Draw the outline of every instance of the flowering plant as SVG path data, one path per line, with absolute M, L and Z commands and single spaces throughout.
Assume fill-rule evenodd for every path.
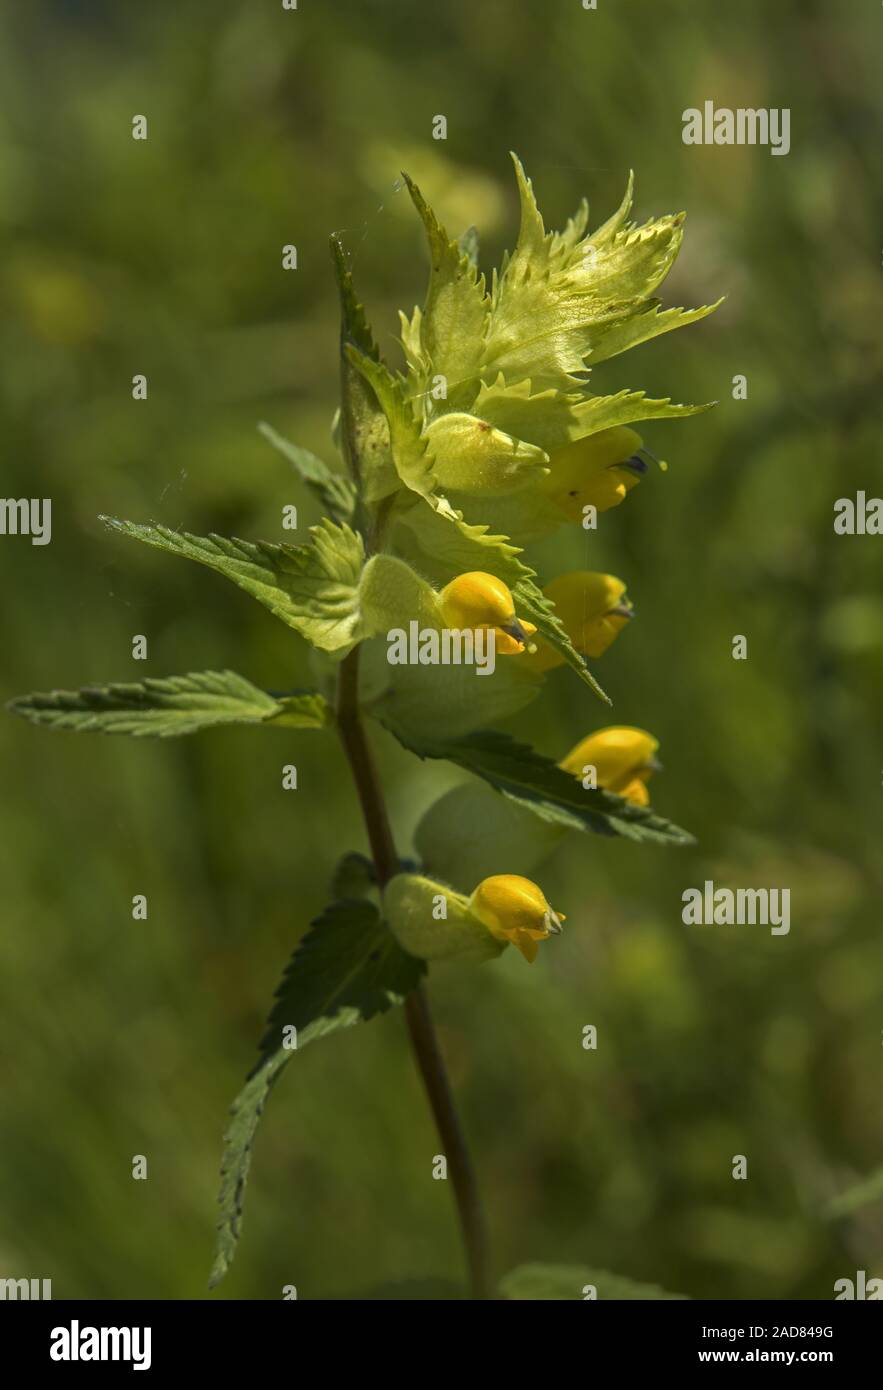
M 212 568 L 242 588 L 310 644 L 317 655 L 317 688 L 271 695 L 230 670 L 23 696 L 11 708 L 37 724 L 163 738 L 230 722 L 339 733 L 349 760 L 372 855 L 347 854 L 337 868 L 333 899 L 299 943 L 282 978 L 255 1066 L 234 1104 L 223 1156 L 220 1221 L 212 1284 L 224 1276 L 236 1248 L 255 1133 L 270 1090 L 298 1046 L 404 1003 L 409 1033 L 450 1166 L 475 1298 L 492 1296 L 477 1189 L 433 1030 L 422 980 L 432 961 L 489 961 L 512 944 L 529 963 L 566 919 L 531 875 L 561 836 L 588 832 L 682 845 L 691 837 L 650 809 L 647 782 L 656 765 L 656 740 L 641 729 L 601 727 L 555 759 L 516 742 L 493 725 L 540 696 L 549 669 L 564 664 L 603 702 L 609 703 L 591 667 L 632 619 L 624 582 L 611 575 L 583 571 L 542 579 L 524 558 L 524 544 L 570 524 L 592 529 L 599 513 L 619 505 L 644 477 L 652 460 L 633 424 L 694 415 L 708 406 L 677 405 L 628 388 L 606 396 L 590 391 L 590 369 L 638 344 L 699 319 L 716 307 L 663 310 L 654 296 L 682 244 L 683 215 L 631 223 L 632 185 L 614 216 L 590 234 L 585 202 L 561 232 L 546 233 L 529 181 L 515 158 L 522 217 L 516 245 L 488 286 L 477 265 L 477 235 L 451 239 L 410 179 L 405 181 L 428 238 L 431 268 L 425 303 L 402 321 L 403 371 L 393 371 L 382 359 L 355 291 L 341 244 L 331 239 L 341 299 L 341 404 L 332 430 L 347 469 L 343 473 L 265 428 L 328 513 L 302 546 L 201 535 L 106 518 L 113 531 Z M 467 770 L 471 780 L 445 794 L 415 829 L 418 863 L 399 858 L 365 722 L 377 719 L 419 758 L 445 759 Z M 529 1266 L 501 1286 L 508 1297 L 536 1297 L 537 1271 Z M 468 652 L 488 657 L 470 670 Z M 482 855 L 472 842 L 482 826 Z

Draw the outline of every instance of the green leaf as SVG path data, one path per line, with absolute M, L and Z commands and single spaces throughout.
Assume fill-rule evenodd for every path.
M 338 234 L 332 234 L 330 241 L 332 256 L 341 302 L 341 340 L 354 344 L 358 349 L 376 361 L 380 361 L 380 352 L 375 341 L 363 307 L 357 297 L 341 239 Z
M 332 712 L 322 696 L 311 691 L 279 697 L 268 694 L 230 670 L 218 672 L 204 672 L 166 678 L 147 678 L 140 682 L 89 686 L 76 691 L 57 691 L 30 694 L 11 701 L 6 708 L 36 724 L 79 731 L 124 734 L 140 737 L 172 737 L 223 724 L 277 724 L 289 727 L 318 728 L 328 724 Z
M 654 399 L 649 397 L 642 391 L 623 390 L 611 396 L 587 396 L 574 408 L 575 426 L 572 438 L 579 439 L 610 429 L 638 422 L 651 420 L 684 418 L 703 413 L 711 409 L 716 402 L 697 404 L 680 404 L 672 402 L 670 398 Z
M 393 376 L 385 366 L 350 344 L 346 346 L 345 353 L 349 361 L 370 387 L 384 414 L 388 430 L 389 446 L 396 479 L 394 486 L 387 486 L 387 493 L 396 489 L 400 483 L 421 496 L 427 497 L 433 492 L 434 482 L 426 437 L 422 433 L 422 424 L 409 397 L 405 382 L 400 376 Z
M 417 986 L 425 966 L 402 950 L 380 918 L 377 908 L 366 900 L 334 902 L 316 919 L 295 951 L 281 981 L 260 1049 L 260 1059 L 233 1105 L 223 1153 L 219 1202 L 221 1210 L 210 1288 L 224 1277 L 233 1259 L 241 1228 L 245 1189 L 256 1131 L 271 1088 L 296 1049 L 285 1045 L 286 1028 L 296 1028 L 297 1051 L 319 1037 L 369 1019 L 399 1003 Z
M 359 641 L 358 585 L 364 559 L 362 538 L 346 524 L 339 526 L 326 519 L 311 529 L 312 544 L 296 546 L 266 542 L 253 543 L 214 535 L 201 537 L 155 525 L 143 525 L 102 516 L 107 527 L 162 550 L 197 561 L 225 576 L 269 609 L 275 615 L 321 650 L 343 654 Z
M 334 711 L 325 697 L 315 692 L 294 691 L 287 693 L 274 693 L 273 697 L 280 707 L 280 712 L 267 722 L 277 727 L 296 728 L 326 727 L 334 722 Z
M 685 1300 L 688 1296 L 669 1292 L 656 1285 L 638 1283 L 607 1271 L 589 1267 L 544 1265 L 539 1263 L 520 1266 L 505 1276 L 500 1283 L 500 1292 L 504 1299 L 519 1301 L 586 1300 L 586 1286 L 593 1286 L 599 1300 L 657 1300 L 678 1301 Z
M 479 776 L 496 789 L 546 821 L 567 827 L 612 836 L 682 845 L 694 843 L 692 836 L 646 807 L 638 806 L 604 789 L 584 789 L 580 781 L 535 750 L 496 730 L 482 730 L 451 740 L 401 729 L 390 721 L 386 725 L 404 746 L 421 758 L 446 759 Z
M 651 299 L 626 317 L 614 318 L 597 330 L 591 353 L 591 364 L 596 365 L 641 344 L 664 334 L 700 321 L 714 312 L 724 303 L 724 296 L 711 304 L 689 309 L 674 307 L 662 311 L 658 299 Z
M 345 459 L 354 478 L 358 480 L 364 501 L 373 505 L 398 489 L 399 481 L 392 458 L 389 429 L 386 415 L 367 376 L 359 369 L 351 353 L 380 367 L 381 359 L 363 309 L 355 294 L 351 275 L 339 237 L 331 236 L 331 248 L 341 301 L 340 364 L 341 386 L 340 440 Z
M 343 855 L 335 866 L 330 887 L 332 898 L 337 899 L 352 899 L 365 897 L 377 889 L 376 871 L 372 860 L 359 852 L 350 851 Z
M 837 1219 L 849 1216 L 868 1205 L 883 1200 L 883 1167 L 835 1197 L 828 1202 L 823 1213 L 830 1219 Z
M 519 581 L 533 578 L 535 572 L 519 559 L 521 550 L 504 535 L 491 533 L 487 525 L 470 523 L 443 498 L 435 497 L 400 507 L 395 518 L 409 533 L 423 561 L 422 568 L 429 577 L 443 584 L 455 575 L 473 570 L 481 570 L 495 575 L 513 589 Z M 408 540 L 403 543 L 408 550 Z
M 688 405 L 673 403 L 669 398 L 652 399 L 643 392 L 625 389 L 607 397 L 550 389 L 532 394 L 530 381 L 507 384 L 501 373 L 492 385 L 483 384 L 473 408 L 475 415 L 518 440 L 527 440 L 552 454 L 558 449 L 577 440 L 612 428 L 646 420 L 682 418 L 706 412 L 714 403 Z M 522 499 L 530 508 L 537 501 L 532 492 Z
M 288 441 L 262 421 L 258 426 L 260 432 L 293 466 L 298 476 L 310 489 L 335 521 L 353 523 L 356 509 L 356 490 L 351 480 L 331 470 L 327 464 L 311 451 Z
M 516 609 L 516 613 L 534 624 L 539 635 L 562 656 L 565 662 L 604 703 L 611 705 L 611 701 L 591 672 L 583 655 L 577 650 L 557 615 L 554 603 L 547 599 L 533 579 L 521 579 L 513 588 Z
M 551 388 L 534 393 L 530 379 L 507 383 L 502 373 L 498 373 L 494 381 L 482 384 L 473 407 L 474 413 L 494 426 L 517 438 L 527 440 L 549 452 L 569 442 L 579 433 L 576 411 L 584 398 L 580 394 Z
M 474 397 L 478 382 L 479 364 L 490 306 L 484 281 L 466 250 L 449 237 L 411 179 L 405 174 L 405 180 L 412 200 L 424 224 L 430 251 L 430 278 L 425 302 L 420 320 L 420 358 L 425 364 L 421 386 L 425 390 L 430 376 L 443 375 L 447 384 L 446 409 L 456 409 L 469 403 Z

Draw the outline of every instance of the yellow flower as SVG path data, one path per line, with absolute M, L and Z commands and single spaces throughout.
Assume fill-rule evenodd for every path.
M 539 942 L 552 934 L 560 934 L 564 915 L 555 913 L 548 903 L 541 889 L 529 879 L 516 875 L 504 875 L 487 877 L 476 887 L 469 901 L 469 912 L 484 924 L 496 939 L 514 944 L 529 962 L 535 961 Z
M 544 595 L 555 604 L 556 612 L 577 651 L 592 658 L 601 657 L 633 615 L 632 606 L 625 596 L 626 584 L 613 576 L 587 571 L 576 571 L 558 577 L 543 589 Z M 540 640 L 536 651 L 525 658 L 524 665 L 537 672 L 545 672 L 563 664 L 564 658 L 548 644 Z
M 512 654 L 524 652 L 529 638 L 536 630 L 534 625 L 516 617 L 514 599 L 507 585 L 494 575 L 479 571 L 463 573 L 450 582 L 438 595 L 440 608 L 446 627 L 458 630 L 489 628 L 494 630 L 497 654 Z
M 595 732 L 578 743 L 558 765 L 582 780 L 585 767 L 594 767 L 597 786 L 611 791 L 636 805 L 645 806 L 649 804 L 649 795 L 646 784 L 653 772 L 660 768 L 655 756 L 659 746 L 657 740 L 644 730 L 623 726 L 612 726 Z
M 640 455 L 643 439 L 629 427 L 619 426 L 578 439 L 550 453 L 549 472 L 536 485 L 537 490 L 553 501 L 571 522 L 582 521 L 585 505 L 591 504 L 601 513 L 621 503 L 647 470 L 648 465 Z

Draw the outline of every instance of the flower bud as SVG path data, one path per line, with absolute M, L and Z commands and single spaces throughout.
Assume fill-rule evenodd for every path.
M 649 795 L 646 784 L 653 772 L 659 768 L 655 755 L 659 746 L 657 740 L 644 730 L 625 726 L 613 726 L 594 732 L 576 745 L 558 765 L 582 780 L 585 767 L 594 766 L 597 786 L 613 792 L 636 805 L 645 806 L 649 804 Z
M 472 571 L 460 575 L 449 583 L 438 595 L 440 608 L 446 626 L 460 630 L 492 627 L 495 633 L 496 651 L 501 654 L 512 654 L 524 652 L 529 638 L 536 630 L 534 625 L 516 617 L 514 599 L 507 585 L 494 575 L 480 571 Z
M 638 453 L 642 446 L 641 437 L 628 427 L 619 426 L 577 439 L 552 452 L 549 459 L 549 472 L 537 485 L 537 490 L 549 497 L 571 522 L 581 522 L 586 505 L 592 505 L 601 513 L 621 503 L 629 490 L 638 483 L 647 466 Z
M 529 879 L 516 875 L 504 875 L 487 877 L 476 887 L 469 900 L 469 909 L 473 916 L 485 925 L 493 937 L 502 942 L 512 942 L 530 963 L 536 958 L 539 941 L 561 932 L 562 914 L 556 914 L 547 901 L 541 889 Z
M 613 576 L 587 571 L 576 571 L 558 577 L 543 589 L 544 595 L 554 603 L 556 612 L 575 648 L 587 657 L 598 658 L 604 653 L 633 615 L 632 606 L 625 596 L 626 584 Z M 526 657 L 524 664 L 534 671 L 545 672 L 563 664 L 564 657 L 541 639 L 535 652 Z

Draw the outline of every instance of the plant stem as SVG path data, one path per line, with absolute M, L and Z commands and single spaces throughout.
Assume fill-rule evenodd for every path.
M 419 985 L 407 998 L 404 1006 L 409 1035 L 416 1062 L 422 1078 L 450 1170 L 469 1272 L 471 1297 L 483 1301 L 492 1297 L 488 1272 L 486 1228 L 476 1177 L 458 1114 L 424 990 Z
M 476 1178 L 439 1046 L 425 992 L 419 984 L 405 1000 L 404 1008 L 411 1045 L 451 1173 L 456 1205 L 467 1260 L 471 1297 L 482 1300 L 492 1296 L 488 1277 L 486 1232 Z M 355 783 L 380 890 L 398 870 L 399 863 L 387 810 L 371 748 L 364 730 L 358 702 L 359 650 L 358 646 L 340 663 L 337 696 L 337 725 Z
M 360 713 L 358 696 L 360 651 L 357 645 L 340 664 L 337 694 L 337 726 L 352 772 L 369 841 L 380 891 L 398 870 L 398 857 L 394 843 L 389 819 L 372 752 L 366 736 Z

